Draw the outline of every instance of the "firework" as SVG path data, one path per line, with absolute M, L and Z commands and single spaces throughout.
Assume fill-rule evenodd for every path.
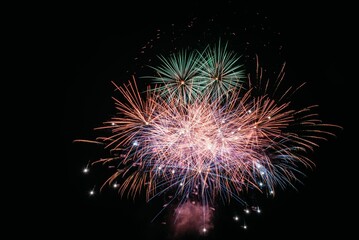
M 206 90 L 206 94 L 209 94 L 213 98 L 225 97 L 231 91 L 235 90 L 242 84 L 245 77 L 243 66 L 239 62 L 240 58 L 235 52 L 227 50 L 227 42 L 223 47 L 219 41 L 218 45 L 212 46 L 209 45 L 201 55 L 202 64 L 199 70 L 199 75 L 196 79 L 204 86 Z
M 160 195 L 171 195 L 172 200 L 177 199 L 181 206 L 193 206 L 187 202 L 195 200 L 207 209 L 219 198 L 228 201 L 234 199 L 245 204 L 243 197 L 246 193 L 253 191 L 273 195 L 277 187 L 284 188 L 294 182 L 300 173 L 299 165 L 310 167 L 315 165 L 307 156 L 307 152 L 318 146 L 317 142 L 333 134 L 325 129 L 334 125 L 323 124 L 313 110 L 316 106 L 310 106 L 298 110 L 291 107 L 290 96 L 297 88 L 290 88 L 277 99 L 275 94 L 284 77 L 284 66 L 274 83 L 273 92 L 269 92 L 271 82 L 263 77 L 263 72 L 258 63 L 254 78 L 249 74 L 247 86 L 243 86 L 244 73 L 237 56 L 219 44 L 213 47 L 208 46 L 202 53 L 182 51 L 167 58 L 160 57 L 162 65 L 153 68 L 159 77 L 151 77 L 156 85 L 144 92 L 138 89 L 135 78 L 122 86 L 114 85 L 121 95 L 121 101 L 114 98 L 117 111 L 117 115 L 100 127 L 107 135 L 98 138 L 96 142 L 103 143 L 113 156 L 95 161 L 104 163 L 117 162 L 117 171 L 105 182 L 111 185 L 115 184 L 120 194 L 134 197 L 144 191 L 148 200 Z M 178 209 L 178 215 L 184 223 L 182 213 Z
M 289 103 L 278 104 L 267 96 L 252 97 L 250 88 L 241 96 L 241 91 L 231 95 L 223 106 L 221 98 L 216 101 L 209 101 L 210 95 L 205 95 L 191 103 L 185 105 L 154 95 L 147 94 L 147 99 L 143 102 L 133 80 L 126 86 L 117 88 L 126 100 L 127 104 L 116 100 L 117 109 L 120 116 L 112 118 L 102 129 L 111 129 L 113 135 L 99 139 L 106 143 L 106 147 L 115 152 L 121 152 L 121 161 L 122 167 L 110 178 L 110 182 L 122 174 L 126 179 L 120 188 L 121 194 L 127 190 L 134 195 L 142 188 L 146 188 L 148 198 L 163 193 L 169 190 L 174 191 L 176 196 L 182 197 L 195 192 L 205 199 L 213 200 L 219 195 L 228 199 L 232 197 L 239 198 L 241 191 L 251 189 L 262 189 L 264 185 L 268 191 L 273 191 L 276 185 L 284 187 L 296 178 L 295 174 L 298 163 L 308 166 L 313 164 L 304 154 L 318 144 L 313 141 L 325 133 L 314 130 L 324 126 L 311 112 L 311 106 L 299 111 L 295 111 L 289 108 Z
M 156 72 L 156 76 L 147 77 L 152 79 L 153 83 L 161 84 L 153 90 L 163 97 L 169 100 L 174 99 L 178 101 L 182 101 L 186 103 L 191 101 L 201 94 L 204 86 L 195 78 L 199 75 L 200 56 L 198 52 L 194 51 L 187 51 L 183 50 L 179 52 L 172 54 L 168 59 L 162 56 L 158 56 L 161 62 L 160 66 L 156 67 L 152 67 Z

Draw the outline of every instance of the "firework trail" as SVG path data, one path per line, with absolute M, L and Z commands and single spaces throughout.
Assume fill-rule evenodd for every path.
M 290 95 L 297 90 L 289 88 L 279 99 L 274 97 L 284 77 L 284 66 L 274 83 L 274 90 L 270 92 L 272 83 L 263 76 L 263 72 L 258 63 L 255 75 L 246 77 L 238 56 L 219 43 L 216 47 L 207 46 L 204 51 L 180 51 L 167 58 L 160 56 L 161 65 L 153 68 L 156 73 L 151 79 L 155 85 L 143 92 L 139 90 L 134 78 L 126 84 L 119 86 L 113 83 L 123 100 L 114 99 L 118 114 L 98 128 L 104 130 L 108 135 L 98 138 L 97 142 L 104 143 L 114 156 L 96 161 L 104 163 L 114 162 L 118 163 L 117 171 L 105 182 L 111 184 L 119 182 L 119 194 L 134 197 L 144 191 L 148 200 L 160 195 L 172 195 L 183 209 L 192 201 L 197 201 L 205 210 L 218 199 L 229 201 L 234 199 L 245 204 L 244 197 L 246 193 L 254 191 L 267 194 L 274 195 L 277 187 L 282 188 L 292 184 L 300 173 L 299 166 L 311 167 L 315 165 L 307 156 L 307 152 L 318 146 L 317 142 L 333 134 L 325 129 L 334 125 L 323 124 L 313 110 L 314 106 L 307 107 L 299 110 L 291 108 Z M 180 222 L 186 225 L 183 216 L 184 210 L 175 212 Z

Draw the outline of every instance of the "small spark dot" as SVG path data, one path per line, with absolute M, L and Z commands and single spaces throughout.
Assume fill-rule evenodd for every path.
M 234 216 L 234 220 L 237 221 L 239 220 L 239 217 L 238 216 Z
M 243 225 L 243 228 L 246 229 L 247 229 L 247 225 Z
M 257 212 L 257 213 L 261 213 L 261 211 L 258 207 Z
M 271 119 L 271 116 L 266 117 L 269 119 Z
M 245 209 L 245 211 L 244 209 L 245 213 L 249 214 L 250 210 L 249 212 L 249 209 Z
M 172 172 L 173 175 L 175 172 L 175 170 L 170 171 Z
M 273 189 L 272 191 L 271 189 L 270 194 L 272 194 L 273 196 L 274 192 Z
M 117 188 L 118 186 L 117 182 L 116 184 L 115 182 L 113 185 L 114 188 Z
M 89 193 L 91 196 L 94 195 L 95 191 L 94 193 L 94 190 L 91 190 Z
M 263 183 L 261 182 L 260 181 L 259 186 L 263 186 Z
M 83 173 L 88 173 L 89 171 L 89 169 L 87 167 L 83 169 Z
M 248 110 L 248 113 L 252 113 L 252 110 Z
M 183 183 L 182 182 L 178 185 L 183 186 Z
M 205 228 L 202 229 L 203 232 L 207 232 L 207 229 Z
M 138 146 L 138 141 L 134 141 L 133 144 L 133 146 Z

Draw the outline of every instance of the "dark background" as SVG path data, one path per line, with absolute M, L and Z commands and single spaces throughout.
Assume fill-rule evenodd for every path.
M 356 208 L 355 167 L 357 158 L 351 153 L 355 149 L 353 140 L 355 132 L 349 122 L 357 109 L 352 107 L 355 95 L 351 93 L 354 86 L 355 77 L 348 78 L 352 71 L 350 55 L 352 38 L 349 33 L 352 20 L 349 7 L 332 5 L 320 6 L 245 6 L 239 3 L 219 2 L 211 5 L 203 1 L 188 1 L 161 3 L 140 3 L 135 1 L 123 6 L 118 6 L 110 11 L 99 11 L 96 7 L 75 9 L 66 15 L 65 36 L 69 52 L 67 64 L 71 72 L 65 81 L 66 97 L 64 108 L 64 120 L 67 161 L 68 196 L 67 231 L 88 236 L 100 234 L 102 240 L 112 236 L 121 239 L 170 239 L 167 225 L 160 225 L 160 218 L 152 223 L 152 219 L 161 208 L 162 198 L 146 204 L 143 199 L 121 199 L 115 191 L 107 189 L 99 193 L 98 189 L 109 173 L 105 168 L 93 167 L 86 176 L 81 171 L 88 163 L 101 157 L 104 152 L 99 146 L 71 143 L 75 139 L 94 139 L 97 133 L 92 130 L 115 114 L 112 96 L 116 96 L 111 80 L 120 83 L 128 80 L 135 71 L 139 75 L 148 71 L 142 66 L 147 64 L 150 57 L 154 63 L 156 54 L 165 54 L 176 46 L 186 46 L 188 32 L 194 34 L 189 39 L 190 44 L 199 38 L 212 42 L 221 37 L 229 40 L 233 50 L 243 50 L 244 60 L 250 65 L 254 55 L 258 54 L 268 69 L 279 70 L 280 64 L 286 61 L 286 81 L 288 85 L 308 82 L 295 98 L 294 106 L 320 105 L 318 111 L 324 122 L 340 125 L 343 129 L 334 131 L 337 136 L 320 143 L 321 147 L 309 156 L 316 164 L 314 170 L 306 169 L 307 176 L 302 178 L 303 184 L 296 184 L 298 191 L 289 188 L 285 191 L 279 191 L 276 198 L 262 201 L 262 215 L 247 218 L 248 230 L 244 231 L 232 218 L 234 212 L 240 209 L 235 203 L 217 208 L 214 228 L 205 238 L 210 239 L 258 239 L 262 237 L 283 238 L 339 235 L 345 238 L 353 229 Z M 154 41 L 154 48 L 141 53 L 143 46 L 151 39 L 156 39 L 157 29 L 162 31 L 161 39 Z M 96 192 L 91 198 L 88 193 L 94 187 Z M 174 35 L 177 39 L 174 44 L 168 42 Z M 201 31 L 209 33 L 205 36 L 196 34 Z M 187 27 L 195 19 L 194 27 Z M 236 36 L 223 34 L 235 32 Z M 186 239 L 197 237 L 190 235 Z M 174 29 L 175 35 L 169 34 Z

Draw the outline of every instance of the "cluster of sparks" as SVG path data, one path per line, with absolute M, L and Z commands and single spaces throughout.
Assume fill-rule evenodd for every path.
M 291 108 L 290 101 L 285 101 L 292 91 L 288 90 L 278 99 L 268 92 L 270 83 L 264 79 L 262 70 L 257 63 L 257 69 L 253 77 L 244 70 L 238 55 L 227 50 L 227 46 L 220 43 L 213 47 L 209 46 L 203 51 L 180 51 L 167 58 L 160 56 L 161 65 L 152 68 L 157 73 L 150 77 L 154 84 L 145 91 L 139 90 L 135 78 L 120 86 L 113 83 L 116 89 L 122 95 L 121 100 L 114 98 L 118 114 L 97 129 L 105 129 L 108 135 L 97 138 L 95 142 L 103 144 L 113 154 L 108 158 L 101 159 L 95 162 L 109 163 L 115 161 L 119 162 L 116 172 L 105 182 L 116 188 L 120 194 L 134 197 L 144 191 L 148 200 L 160 195 L 172 194 L 172 199 L 177 199 L 179 208 L 193 201 L 199 202 L 205 209 L 219 199 L 226 201 L 234 199 L 244 204 L 243 195 L 252 191 L 274 195 L 277 187 L 284 188 L 295 181 L 299 172 L 298 165 L 309 167 L 314 165 L 305 155 L 317 145 L 317 140 L 324 139 L 331 133 L 323 128 L 331 125 L 323 124 L 312 110 L 314 106 L 296 110 Z M 284 78 L 284 65 L 275 82 L 276 90 Z M 239 216 L 233 216 L 234 221 L 239 221 Z M 256 207 L 253 211 L 260 213 L 260 208 Z M 254 90 L 263 89 L 261 94 Z M 249 209 L 245 207 L 245 213 L 249 213 Z M 202 227 L 204 233 L 208 227 Z M 86 166 L 84 173 L 89 172 Z M 92 189 L 90 195 L 95 193 Z M 243 228 L 248 228 L 244 223 Z

